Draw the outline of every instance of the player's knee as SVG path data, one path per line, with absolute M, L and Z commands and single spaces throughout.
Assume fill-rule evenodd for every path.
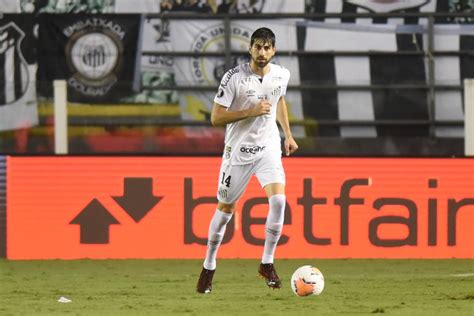
M 278 211 L 284 211 L 286 204 L 286 196 L 282 194 L 275 194 L 269 198 L 269 203 L 271 208 Z
M 233 214 L 235 209 L 235 203 L 224 203 L 220 201 L 218 203 L 217 209 L 218 209 L 223 212 L 231 214 Z

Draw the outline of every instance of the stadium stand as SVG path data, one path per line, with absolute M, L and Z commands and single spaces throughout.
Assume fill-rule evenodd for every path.
M 247 58 L 246 45 L 252 28 L 265 24 L 275 29 L 279 39 L 276 62 L 290 69 L 292 76 L 287 97 L 293 129 L 301 145 L 300 155 L 463 156 L 463 120 L 462 79 L 474 77 L 474 56 L 473 9 L 469 1 L 414 1 L 395 4 L 356 0 L 308 1 L 227 1 L 136 1 L 132 7 L 125 1 L 5 1 L 1 23 L 3 34 L 13 34 L 7 26 L 15 24 L 22 47 L 16 66 L 9 66 L 17 72 L 15 84 L 6 84 L 0 102 L 4 110 L 16 103 L 32 104 L 16 111 L 17 125 L 11 126 L 14 116 L 4 113 L 0 128 L 0 153 L 48 154 L 53 152 L 52 79 L 67 79 L 69 83 L 68 130 L 70 154 L 196 154 L 219 155 L 222 150 L 223 130 L 210 127 L 209 114 L 218 80 L 227 69 Z M 104 67 L 93 73 L 86 72 L 103 62 Z M 94 47 L 97 40 L 104 44 Z M 78 66 L 82 59 L 84 68 Z

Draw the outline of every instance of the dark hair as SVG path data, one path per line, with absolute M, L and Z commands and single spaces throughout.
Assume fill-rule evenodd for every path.
M 263 27 L 254 31 L 251 37 L 250 46 L 254 46 L 253 45 L 256 40 L 262 40 L 265 42 L 271 43 L 272 46 L 275 47 L 275 35 L 272 30 L 268 29 L 270 28 Z

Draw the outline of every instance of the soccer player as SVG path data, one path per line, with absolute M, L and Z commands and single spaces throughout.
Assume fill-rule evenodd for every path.
M 209 294 L 212 290 L 212 281 L 216 266 L 216 255 L 224 235 L 226 227 L 232 216 L 237 202 L 244 191 L 252 175 L 255 175 L 268 196 L 269 208 L 265 228 L 265 241 L 262 259 L 258 272 L 265 279 L 267 286 L 274 289 L 282 286 L 274 267 L 274 253 L 282 231 L 286 201 L 285 194 L 285 176 L 281 159 L 281 142 L 279 130 L 276 121 L 278 121 L 285 136 L 284 149 L 287 156 L 299 149 L 290 130 L 285 94 L 290 76 L 289 70 L 269 62 L 276 53 L 274 32 L 267 28 L 259 28 L 251 36 L 249 51 L 251 59 L 249 63 L 244 63 L 226 72 L 222 79 L 215 98 L 211 116 L 213 126 L 226 126 L 225 143 L 217 190 L 218 205 L 209 226 L 207 253 L 197 285 L 197 292 Z

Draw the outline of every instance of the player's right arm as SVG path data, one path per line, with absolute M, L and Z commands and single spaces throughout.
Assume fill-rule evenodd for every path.
M 271 111 L 271 104 L 266 100 L 262 100 L 252 107 L 244 110 L 235 111 L 231 111 L 226 107 L 222 105 L 215 102 L 214 103 L 211 115 L 211 122 L 213 126 L 224 126 L 227 124 L 235 122 L 251 117 L 255 117 L 270 113 Z

